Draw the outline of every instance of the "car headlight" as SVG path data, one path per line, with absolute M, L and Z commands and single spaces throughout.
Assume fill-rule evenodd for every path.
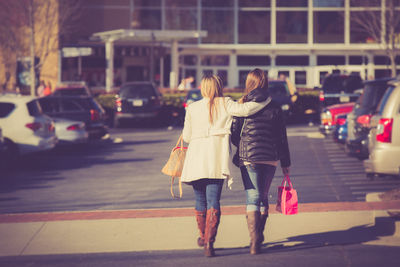
M 287 104 L 281 106 L 282 110 L 287 111 L 285 110 L 289 110 L 290 106 Z

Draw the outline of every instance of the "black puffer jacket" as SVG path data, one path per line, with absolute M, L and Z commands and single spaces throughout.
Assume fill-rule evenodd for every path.
M 267 106 L 255 114 L 246 118 L 238 117 L 233 117 L 232 130 L 232 143 L 239 147 L 238 152 L 240 162 L 240 166 L 245 161 L 249 162 L 270 161 L 280 160 L 281 164 L 281 167 L 289 167 L 291 163 L 285 124 L 284 122 L 283 115 L 280 105 L 272 101 Z M 249 93 L 247 97 L 247 101 L 261 102 L 266 100 L 269 96 L 265 89 L 257 88 Z

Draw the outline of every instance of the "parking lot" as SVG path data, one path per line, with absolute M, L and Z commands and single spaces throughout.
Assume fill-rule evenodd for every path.
M 183 199 L 172 199 L 169 190 L 169 177 L 163 175 L 160 171 L 180 133 L 180 128 L 169 130 L 164 128 L 125 127 L 111 130 L 109 139 L 95 141 L 85 145 L 59 147 L 49 152 L 34 154 L 23 158 L 14 169 L 2 173 L 2 185 L 0 191 L 0 213 L 7 213 L 65 211 L 92 210 L 108 210 L 154 208 L 189 207 L 193 206 L 194 200 L 192 189 L 184 184 Z M 342 147 L 320 134 L 316 126 L 293 125 L 288 127 L 288 134 L 292 159 L 291 178 L 299 195 L 300 203 L 347 201 L 364 201 L 366 193 L 385 191 L 400 186 L 400 179 L 388 176 L 377 177 L 373 180 L 366 178 L 361 160 L 345 155 Z M 235 181 L 233 190 L 224 189 L 222 196 L 222 205 L 241 205 L 246 202 L 239 171 L 236 167 L 232 166 L 233 174 Z M 277 186 L 281 183 L 282 172 L 278 169 L 270 191 L 271 203 L 275 203 Z

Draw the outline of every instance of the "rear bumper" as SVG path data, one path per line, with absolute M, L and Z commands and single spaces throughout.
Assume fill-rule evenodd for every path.
M 387 147 L 383 148 L 379 147 L 375 147 L 371 152 L 368 160 L 364 160 L 364 164 L 365 172 L 368 173 L 386 174 L 395 175 L 400 175 L 400 162 L 396 159 L 400 159 L 400 148 L 389 148 Z
M 55 136 L 50 136 L 45 138 L 41 137 L 37 137 L 34 139 L 27 140 L 30 142 L 22 143 L 18 143 L 18 148 L 21 155 L 27 154 L 35 152 L 44 151 L 53 149 L 56 145 L 58 141 L 57 137 L 54 135 Z
M 369 154 L 368 148 L 367 139 L 363 139 L 362 138 L 358 139 L 346 140 L 346 149 L 348 152 L 350 154 L 365 158 L 367 158 Z

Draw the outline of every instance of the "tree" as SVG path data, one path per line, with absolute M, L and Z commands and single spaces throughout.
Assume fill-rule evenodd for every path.
M 36 72 L 40 75 L 43 65 L 50 54 L 59 52 L 59 41 L 61 37 L 70 33 L 76 28 L 76 22 L 79 18 L 80 14 L 81 0 L 0 0 L 0 16 L 1 20 L 0 35 L 0 46 L 3 52 L 1 58 L 5 66 L 11 67 L 17 58 L 26 57 L 30 58 L 30 72 L 30 94 L 35 96 L 35 88 L 37 83 Z
M 353 29 L 366 34 L 371 38 L 371 41 L 380 45 L 390 60 L 391 68 L 391 73 L 393 77 L 396 76 L 396 56 L 400 54 L 400 10 L 395 10 L 396 4 L 396 0 L 352 0 L 353 5 L 364 7 L 359 11 L 353 12 L 350 17 L 351 21 L 354 25 Z

